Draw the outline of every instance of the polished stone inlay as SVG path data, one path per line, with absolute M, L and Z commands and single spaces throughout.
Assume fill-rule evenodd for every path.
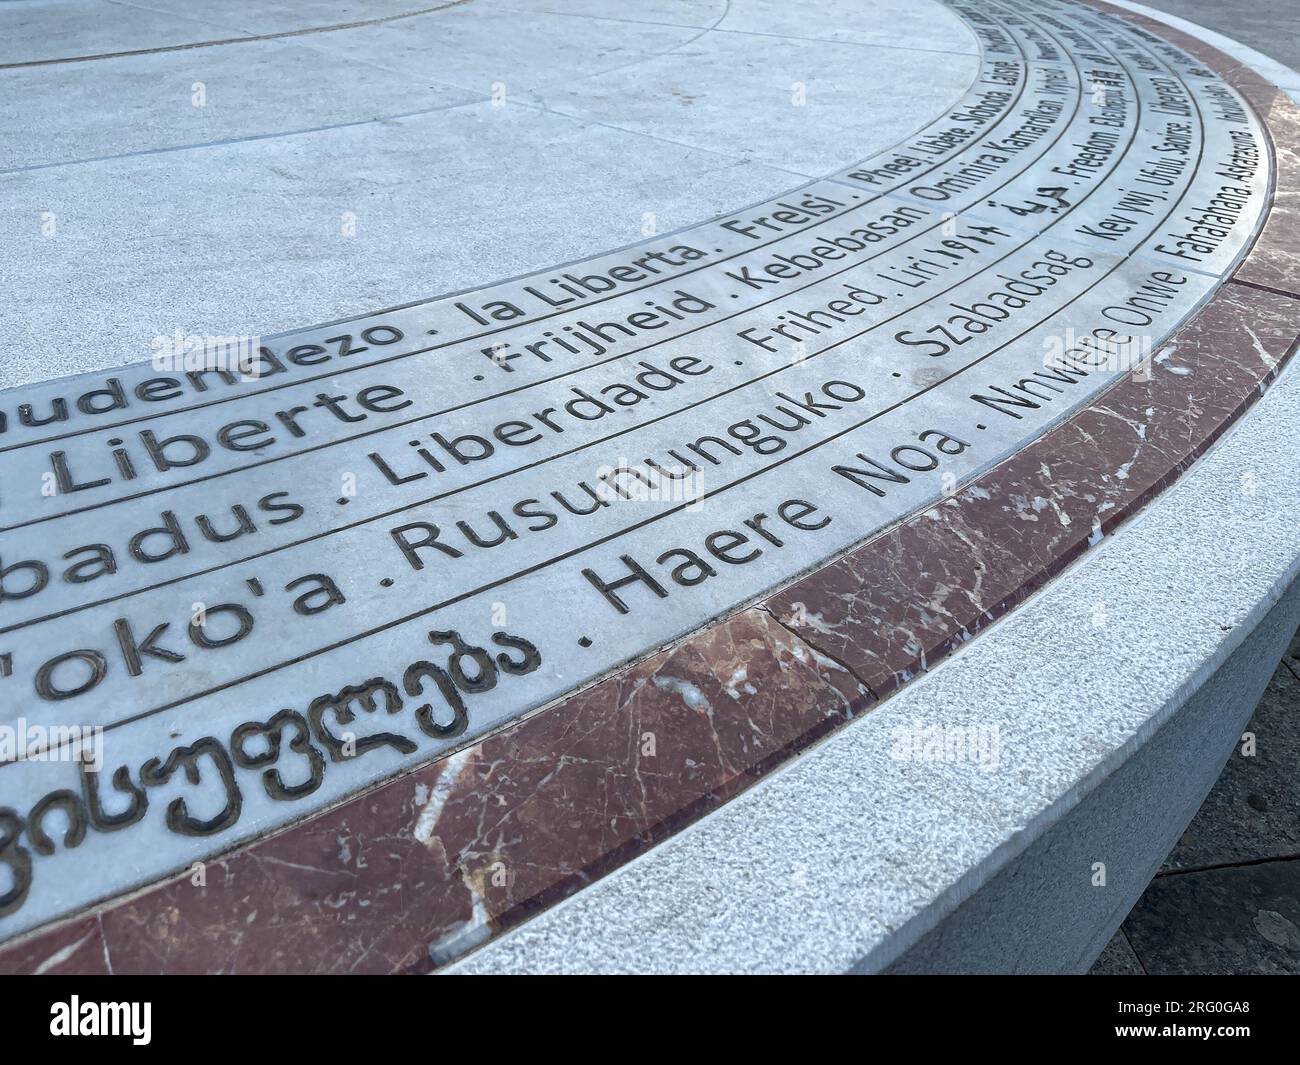
M 541 707 L 819 566 L 1009 455 L 1137 365 L 1214 291 L 1256 231 L 1268 200 L 1269 158 L 1264 130 L 1236 92 L 1189 55 L 1079 5 L 1004 1 L 954 4 L 984 46 L 979 77 L 956 108 L 895 148 L 766 203 L 623 250 L 484 289 L 263 342 L 241 372 L 197 371 L 167 361 L 0 394 L 0 693 L 9 746 L 0 755 L 0 937 L 18 933 L 100 899 L 160 878 L 306 816 Z M 793 602 L 791 624 L 816 627 L 819 619 Z M 708 702 L 684 685 L 685 704 Z

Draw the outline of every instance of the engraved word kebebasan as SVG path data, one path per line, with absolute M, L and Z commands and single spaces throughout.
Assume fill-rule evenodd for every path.
M 152 363 L 0 393 L 0 937 L 8 938 L 198 863 L 312 814 L 557 700 L 817 567 L 990 467 L 1144 360 L 1217 287 L 1256 231 L 1267 200 L 1271 166 L 1262 127 L 1238 94 L 1188 55 L 1141 30 L 1069 3 L 951 3 L 982 42 L 981 71 L 956 107 L 893 149 L 756 206 L 563 267 L 348 322 L 193 355 L 184 344 Z

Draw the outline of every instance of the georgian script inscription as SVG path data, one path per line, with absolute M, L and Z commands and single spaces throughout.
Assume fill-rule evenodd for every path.
M 1234 91 L 1189 56 L 1146 32 L 1066 1 L 952 0 L 983 44 L 981 72 L 952 111 L 890 150 L 756 207 L 566 267 L 353 322 L 266 340 L 238 366 L 139 366 L 0 395 L 0 893 L 0 937 L 17 934 L 100 899 L 168 875 L 343 799 L 544 705 L 826 561 L 1002 458 L 1136 365 L 1214 289 L 1258 227 L 1267 197 L 1269 159 L 1261 126 Z

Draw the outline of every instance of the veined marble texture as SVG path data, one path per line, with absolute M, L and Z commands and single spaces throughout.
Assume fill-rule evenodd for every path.
M 1165 488 L 1251 404 L 1289 356 L 1300 328 L 1294 283 L 1295 106 L 1249 71 L 1144 18 L 1076 3 L 951 2 L 980 49 L 966 95 L 885 150 L 837 169 L 758 204 L 597 257 L 360 319 L 269 338 L 239 376 L 137 366 L 0 393 L 0 465 L 6 715 L 39 725 L 99 724 L 102 773 L 41 755 L 67 747 L 49 735 L 0 764 L 4 850 L 0 935 L 17 937 L 0 966 L 128 971 L 423 971 L 453 959 L 660 841 L 891 693 L 1004 614 Z M 716 113 L 674 125 L 644 108 L 623 113 L 581 81 L 537 94 L 580 121 L 717 144 Z M 748 63 L 744 40 L 703 35 L 675 52 L 668 68 Z M 632 100 L 639 90 L 616 70 L 590 77 Z

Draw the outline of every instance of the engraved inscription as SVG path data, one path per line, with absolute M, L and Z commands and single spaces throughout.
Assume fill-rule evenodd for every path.
M 1155 35 L 1067 0 L 950 0 L 982 42 L 981 69 L 961 102 L 891 150 L 751 208 L 564 267 L 361 319 L 266 340 L 233 365 L 139 366 L 0 393 L 0 938 L 7 938 L 273 831 L 519 719 L 824 563 L 1004 458 L 1124 373 L 1149 371 L 1151 353 L 1221 282 L 1262 222 L 1272 165 L 1260 121 L 1222 79 Z

